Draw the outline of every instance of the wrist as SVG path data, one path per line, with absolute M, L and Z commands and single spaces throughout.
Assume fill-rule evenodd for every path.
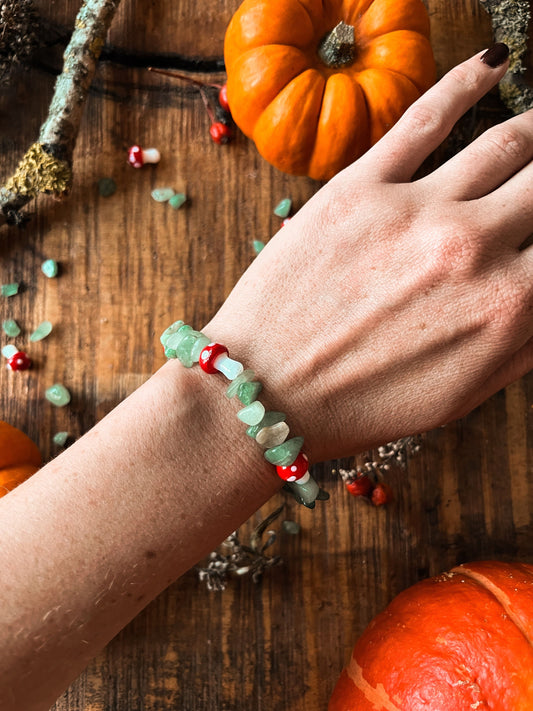
M 195 330 L 180 320 L 170 325 L 160 337 L 168 359 L 179 361 L 186 368 L 191 368 L 197 363 L 208 376 L 225 376 L 229 384 L 226 390 L 227 399 L 235 398 L 241 405 L 236 415 L 246 427 L 246 435 L 262 448 L 265 460 L 275 467 L 276 474 L 284 481 L 298 502 L 313 509 L 316 499 L 328 498 L 326 492 L 322 492 L 310 473 L 308 456 L 302 450 L 304 437 L 293 433 L 286 421 L 286 413 L 266 406 L 259 395 L 263 387 L 254 370 L 245 366 L 240 360 L 230 356 L 228 348 L 218 340 L 208 337 L 204 332 Z

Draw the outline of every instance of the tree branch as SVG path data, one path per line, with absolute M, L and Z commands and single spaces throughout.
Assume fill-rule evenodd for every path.
M 68 193 L 72 184 L 72 157 L 88 92 L 108 30 L 120 0 L 84 0 L 76 18 L 75 28 L 64 54 L 63 71 L 56 81 L 54 93 L 49 109 L 48 116 L 41 128 L 38 139 L 28 150 L 16 169 L 15 173 L 0 189 L 0 223 L 19 224 L 25 220 L 20 210 L 40 193 L 52 194 L 60 198 Z

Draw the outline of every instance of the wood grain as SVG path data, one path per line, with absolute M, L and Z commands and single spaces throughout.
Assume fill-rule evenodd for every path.
M 25 331 L 15 342 L 26 347 L 30 331 L 45 317 L 55 324 L 53 335 L 30 348 L 36 367 L 23 375 L 0 371 L 0 416 L 32 435 L 47 459 L 58 452 L 51 440 L 55 431 L 68 430 L 73 438 L 80 436 L 164 362 L 157 336 L 175 316 L 200 325 L 212 315 L 253 258 L 252 239 L 267 240 L 280 226 L 272 211 L 279 200 L 290 195 L 297 210 L 320 186 L 310 180 L 285 176 L 267 165 L 243 136 L 224 148 L 210 142 L 207 117 L 196 89 L 146 72 L 146 66 L 156 59 L 171 66 L 195 66 L 211 73 L 198 75 L 221 80 L 222 33 L 238 1 L 124 2 L 114 22 L 89 98 L 75 155 L 75 185 L 68 199 L 60 203 L 42 197 L 33 207 L 34 216 L 24 230 L 6 229 L 0 239 L 0 280 L 22 282 L 21 295 L 0 302 L 1 319 L 16 318 Z M 300 536 L 280 535 L 274 549 L 285 560 L 255 585 L 247 578 L 233 580 L 223 593 L 207 592 L 192 570 L 148 606 L 95 660 L 54 706 L 55 711 L 285 711 L 323 710 L 356 636 L 395 594 L 416 581 L 461 562 L 484 558 L 532 560 L 533 488 L 531 477 L 533 379 L 528 377 L 499 393 L 464 420 L 427 434 L 422 450 L 404 469 L 389 472 L 397 500 L 381 511 L 347 496 L 334 469 L 351 462 L 333 462 L 316 468 L 318 476 L 333 498 L 312 513 L 288 502 L 284 516 L 302 524 Z M 15 84 L 0 96 L 0 142 L 6 176 L 36 136 L 47 109 L 60 56 L 61 42 L 41 54 L 39 66 L 17 75 Z M 438 73 L 490 43 L 489 19 L 474 0 L 429 2 Z M 503 117 L 504 111 L 493 96 L 463 123 L 461 132 L 430 160 L 428 168 L 441 161 L 470 134 Z M 164 157 L 157 167 L 134 171 L 125 163 L 125 149 L 135 142 L 159 147 Z M 68 32 L 78 8 L 78 2 L 40 3 L 38 7 L 60 34 Z M 176 212 L 149 199 L 152 188 L 168 185 L 189 195 L 188 206 Z M 43 391 L 53 382 L 63 382 L 73 393 L 72 405 L 59 411 L 46 404 Z M 39 269 L 44 258 L 57 258 L 62 268 L 58 279 L 47 280 Z M 112 176 L 118 187 L 112 198 L 99 196 L 97 181 Z M 274 509 L 281 498 L 267 505 L 256 519 Z

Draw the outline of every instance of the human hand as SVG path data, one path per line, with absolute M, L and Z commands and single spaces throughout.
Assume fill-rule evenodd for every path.
M 527 372 L 533 364 L 533 247 L 522 248 L 533 229 L 533 112 L 525 113 L 487 131 L 470 146 L 426 177 L 410 182 L 422 162 L 445 138 L 458 118 L 504 75 L 508 63 L 494 68 L 482 61 L 480 53 L 454 69 L 416 102 L 376 146 L 324 186 L 268 244 L 249 268 L 205 330 L 207 335 L 228 345 L 231 354 L 253 368 L 265 387 L 263 402 L 287 414 L 292 433 L 305 435 L 305 449 L 314 461 L 347 455 L 408 434 L 424 431 L 465 415 L 490 395 Z

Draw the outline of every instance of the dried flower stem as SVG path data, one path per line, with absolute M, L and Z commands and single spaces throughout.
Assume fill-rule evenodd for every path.
M 517 114 L 533 107 L 533 90 L 526 82 L 524 78 L 525 67 L 523 61 L 527 51 L 528 29 L 531 13 L 529 0 L 480 0 L 481 4 L 490 15 L 495 42 L 503 42 L 509 46 L 510 52 L 510 63 L 509 70 L 499 84 L 500 95 L 507 107 Z
M 37 141 L 29 149 L 19 164 L 14 174 L 0 189 L 0 223 L 19 224 L 24 220 L 20 210 L 41 192 L 61 197 L 67 194 L 72 184 L 72 157 L 89 88 L 106 35 L 120 0 L 85 0 L 78 13 L 71 39 L 65 51 L 63 71 L 57 79 L 47 118 L 43 124 Z
M 405 467 L 408 459 L 419 451 L 421 446 L 421 435 L 405 437 L 377 448 L 377 456 L 374 456 L 372 451 L 364 454 L 364 462 L 349 470 L 339 469 L 338 472 L 342 479 L 346 482 L 364 474 L 369 475 L 377 482 L 385 475 L 392 465 Z
M 223 543 L 220 550 L 211 552 L 206 567 L 198 567 L 199 580 L 205 582 L 209 590 L 223 591 L 226 587 L 228 575 L 233 574 L 238 576 L 250 575 L 254 582 L 258 582 L 265 570 L 280 563 L 282 559 L 278 556 L 269 556 L 264 553 L 275 541 L 277 536 L 275 531 L 269 529 L 266 543 L 261 540 L 267 528 L 281 515 L 285 505 L 281 506 L 268 515 L 251 533 L 249 545 L 242 544 L 237 531 L 230 535 Z

